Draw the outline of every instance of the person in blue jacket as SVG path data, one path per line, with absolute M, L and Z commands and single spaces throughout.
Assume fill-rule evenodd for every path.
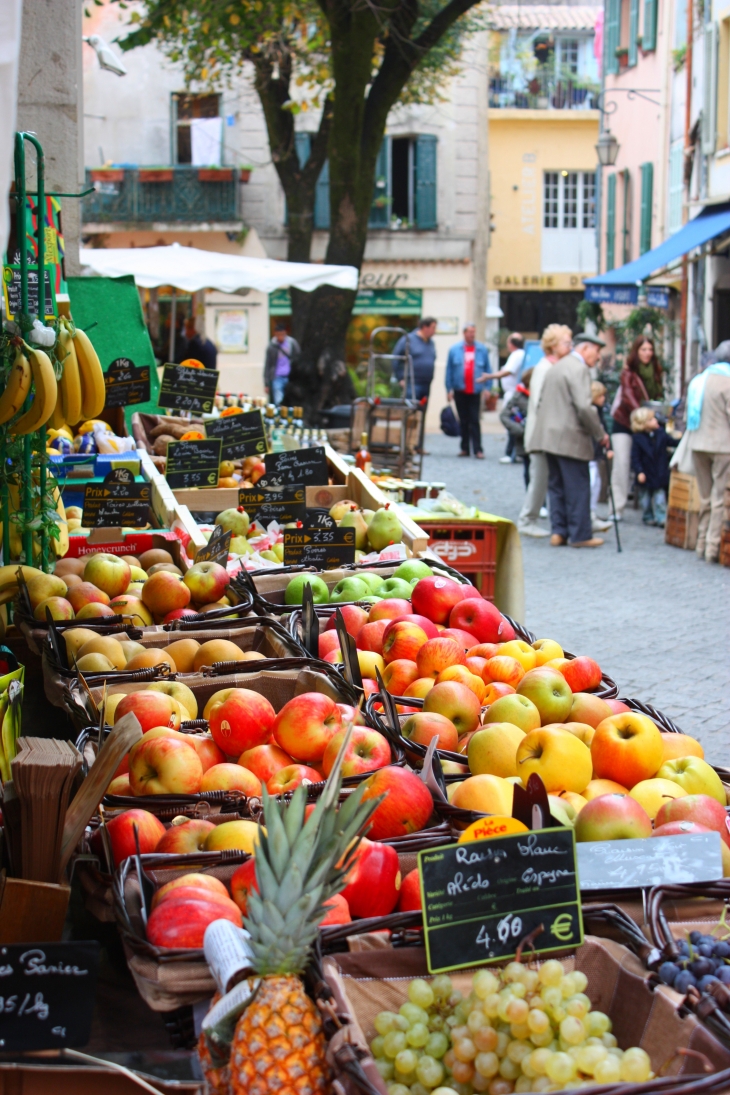
M 475 339 L 476 331 L 474 323 L 467 323 L 464 328 L 464 340 L 450 348 L 447 360 L 445 379 L 448 400 L 455 403 L 461 429 L 461 457 L 470 457 L 470 445 L 476 458 L 483 459 L 480 424 L 481 394 L 490 380 L 490 365 L 487 347 Z

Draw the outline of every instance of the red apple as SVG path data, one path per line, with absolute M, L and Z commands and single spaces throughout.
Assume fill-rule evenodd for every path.
M 383 645 L 383 657 L 386 664 L 396 660 L 415 660 L 419 650 L 429 641 L 426 633 L 416 625 L 406 621 L 394 623 L 386 630 Z
M 405 689 L 420 676 L 415 660 L 403 659 L 396 659 L 387 664 L 382 676 L 386 689 L 393 695 L 401 696 L 405 694 Z
M 401 730 L 403 737 L 427 747 L 433 737 L 437 737 L 437 748 L 455 752 L 457 751 L 459 741 L 457 729 L 448 717 L 433 712 L 417 712 L 409 717 L 403 724 Z
M 172 825 L 163 835 L 155 848 L 156 853 L 186 854 L 202 851 L 208 834 L 215 827 L 212 822 L 201 819 L 194 819 L 179 825 Z
M 251 891 L 259 892 L 256 877 L 254 856 L 253 856 L 236 869 L 230 880 L 231 894 L 234 901 L 243 915 L 247 915 L 248 897 Z
M 318 653 L 320 658 L 324 658 L 328 653 L 340 650 L 340 642 L 338 633 L 334 630 L 326 630 L 318 635 Z
M 473 674 L 482 678 L 483 680 L 483 673 L 489 659 L 482 657 L 473 657 L 468 653 L 464 663 L 467 669 Z
M 429 677 L 415 679 L 408 687 L 403 694 L 404 696 L 424 699 L 425 697 L 435 684 L 435 678 Z
M 388 625 L 389 620 L 385 618 L 366 623 L 358 634 L 356 642 L 357 647 L 362 650 L 382 654 L 383 649 L 384 633 Z
M 371 818 L 368 835 L 373 841 L 398 837 L 424 829 L 433 811 L 433 802 L 431 794 L 423 781 L 409 769 L 393 766 L 389 766 L 379 770 L 365 780 L 363 798 L 367 799 L 384 795 L 383 801 L 379 804 Z
M 322 774 L 309 766 L 295 763 L 277 771 L 270 779 L 267 784 L 267 789 L 270 794 L 279 795 L 293 791 L 304 781 L 315 784 L 323 782 Z
M 254 691 L 242 688 L 235 688 L 230 691 L 222 701 L 213 705 L 208 714 L 210 731 L 215 741 L 227 756 L 237 758 L 244 751 L 258 745 L 266 744 L 270 741 L 276 713 L 272 705 L 265 697 Z
M 354 727 L 342 765 L 342 776 L 351 776 L 374 771 L 391 763 L 391 748 L 385 737 L 376 730 L 365 727 Z M 345 735 L 344 729 L 334 735 L 329 742 L 323 757 L 322 766 L 325 776 L 329 776 Z
M 162 822 L 150 812 L 140 809 L 131 809 L 123 812 L 107 822 L 107 830 L 110 840 L 113 858 L 117 866 L 126 858 L 136 853 L 134 826 L 137 825 L 141 854 L 153 852 L 166 830 Z
M 608 704 L 614 714 L 619 714 L 625 712 L 630 712 L 631 708 L 626 704 L 624 702 L 617 699 L 606 699 L 604 702 Z
M 356 605 L 344 605 L 339 608 L 345 623 L 346 631 L 357 639 L 360 630 L 368 621 L 368 613 L 362 608 Z M 325 633 L 336 629 L 336 612 L 330 618 L 326 626 Z
M 373 605 L 369 613 L 368 618 L 368 622 L 374 622 L 382 620 L 393 620 L 401 616 L 405 616 L 413 614 L 410 602 L 401 598 L 386 598 Z
M 171 891 L 181 887 L 194 887 L 204 891 L 216 893 L 228 898 L 228 892 L 223 882 L 211 874 L 194 872 L 178 876 L 161 886 L 155 893 L 152 899 L 153 910 L 160 902 L 164 900 Z
M 379 686 L 376 680 L 364 677 L 362 683 L 364 695 L 366 699 L 371 695 L 376 694 L 379 690 Z
M 243 926 L 240 912 L 231 901 L 229 909 L 221 903 L 216 904 L 208 900 L 194 899 L 182 902 L 174 901 L 167 901 L 158 906 L 151 914 L 147 927 L 147 939 L 154 946 L 173 949 L 184 948 L 202 949 L 206 927 L 215 920 L 226 919 L 238 926 Z
M 181 619 L 198 615 L 197 611 L 195 609 L 187 608 L 180 608 L 167 613 L 162 619 L 162 623 L 165 624 L 170 623 L 177 619 Z
M 475 647 L 471 648 L 469 652 L 469 657 L 479 657 L 488 660 L 497 655 L 499 649 L 500 643 L 482 643 Z
M 435 624 L 426 617 L 414 614 L 410 614 L 398 617 L 388 622 L 386 629 L 385 636 L 387 638 L 388 629 L 394 624 L 399 622 L 406 621 L 417 625 L 424 631 L 429 639 L 439 636 L 439 631 Z
M 445 681 L 434 686 L 425 698 L 423 712 L 435 712 L 448 718 L 454 725 L 459 736 L 475 730 L 480 723 L 481 709 L 480 701 L 472 690 L 462 683 L 455 681 Z
M 453 606 L 449 618 L 449 627 L 464 630 L 475 636 L 478 643 L 497 643 L 511 640 L 514 636 L 514 630 L 494 605 L 474 592 Z
M 440 637 L 450 637 L 455 639 L 462 646 L 465 651 L 469 651 L 480 644 L 474 635 L 461 629 L 450 627 L 443 629 L 440 633 Z
M 189 591 L 190 597 L 196 604 L 208 604 L 218 601 L 223 597 L 230 582 L 230 576 L 224 566 L 210 560 L 193 564 L 184 576 L 184 582 Z
M 615 840 L 647 837 L 652 835 L 652 823 L 645 810 L 631 796 L 612 793 L 600 796 L 588 802 L 579 812 L 574 827 L 577 841 Z
M 204 773 L 201 783 L 201 792 L 221 790 L 239 790 L 248 797 L 260 797 L 262 792 L 261 781 L 253 772 L 237 763 L 225 762 L 211 767 Z
M 341 649 L 338 646 L 325 654 L 322 659 L 323 660 L 331 664 L 341 663 L 344 661 Z
M 131 575 L 129 564 L 122 558 L 109 553 L 99 552 L 90 557 L 84 568 L 83 581 L 91 584 L 112 598 L 124 592 L 130 583 Z
M 204 901 L 218 906 L 222 909 L 230 911 L 230 906 L 235 905 L 228 894 L 222 894 L 217 891 L 195 885 L 181 886 L 168 891 L 159 899 L 153 903 L 153 910 L 165 905 L 170 906 L 174 904 L 184 904 L 190 901 Z
M 601 667 L 591 658 L 584 656 L 580 656 L 568 661 L 561 671 L 573 693 L 588 692 L 599 687 L 602 679 Z
M 128 713 L 133 713 L 139 722 L 143 733 L 158 726 L 166 726 L 172 729 L 178 729 L 181 722 L 179 707 L 168 694 L 152 691 L 144 690 L 126 695 L 118 704 L 114 713 L 114 719 L 115 723 Z
M 113 778 L 106 790 L 107 795 L 130 797 L 132 793 L 128 771 Z
M 238 760 L 238 764 L 252 772 L 262 783 L 266 784 L 280 770 L 294 763 L 291 756 L 274 744 L 266 744 L 253 747 L 243 752 Z
M 345 898 L 340 894 L 335 894 L 325 904 L 326 914 L 320 923 L 320 926 L 326 926 L 337 925 L 351 922 L 352 918 L 348 904 Z
M 603 720 L 596 729 L 590 746 L 595 778 L 605 778 L 614 780 L 630 789 L 637 783 L 655 776 L 663 762 L 663 742 L 657 726 L 648 716 L 635 712 L 613 715 Z
M 191 593 L 182 576 L 169 571 L 158 571 L 144 582 L 141 598 L 146 607 L 157 616 L 163 616 L 176 609 L 186 608 L 191 599 Z
M 210 736 L 184 735 L 196 751 L 201 761 L 204 773 L 214 766 L 223 763 L 226 759 L 224 753 Z
M 359 707 L 354 707 L 348 704 L 338 703 L 337 705 L 340 711 L 343 725 L 351 723 L 355 725 L 365 725 L 365 720 Z
M 416 659 L 419 677 L 430 677 L 435 679 L 443 669 L 456 664 L 465 664 L 465 653 L 463 647 L 452 637 L 440 637 L 428 640 L 418 652 Z
M 434 575 L 419 580 L 413 587 L 411 599 L 413 612 L 424 615 L 435 623 L 446 623 L 454 606 L 467 596 L 467 592 L 473 588 L 465 586 L 443 576 Z
M 321 761 L 329 741 L 342 727 L 341 713 L 335 701 L 321 693 L 309 692 L 295 697 L 286 704 L 276 716 L 273 725 L 273 735 L 278 745 L 297 760 L 305 762 Z
M 415 868 L 403 877 L 396 911 L 400 912 L 413 911 L 422 911 L 422 905 L 419 871 Z
M 693 822 L 719 833 L 724 843 L 730 848 L 730 820 L 724 808 L 712 796 L 701 794 L 693 794 L 664 803 L 655 817 L 655 827 L 658 828 L 674 822 Z
M 194 794 L 200 791 L 203 774 L 202 764 L 194 748 L 185 742 L 166 737 L 145 737 L 130 749 L 130 784 L 134 795 L 163 794 Z
M 489 659 L 482 673 L 482 678 L 487 684 L 496 683 L 508 684 L 516 689 L 525 674 L 524 668 L 518 660 L 508 655 L 496 655 Z
M 110 597 L 104 592 L 90 582 L 84 581 L 68 590 L 66 599 L 71 605 L 76 615 L 85 605 L 97 603 L 108 606 L 110 602 Z
M 516 689 L 512 686 L 503 682 L 493 682 L 487 685 L 485 694 L 482 703 L 486 706 L 490 705 L 500 698 L 506 695 L 515 694 Z
M 371 917 L 387 915 L 395 908 L 400 890 L 401 876 L 398 854 L 392 846 L 375 842 L 367 838 L 363 838 L 358 847 L 354 863 L 347 875 L 347 884 L 341 892 L 348 904 L 351 914 L 357 917 Z

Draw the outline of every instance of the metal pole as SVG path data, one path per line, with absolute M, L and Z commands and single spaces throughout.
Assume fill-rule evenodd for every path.
M 608 486 L 608 492 L 613 514 L 613 522 L 616 534 L 617 550 L 618 554 L 622 552 L 618 525 L 619 523 L 617 518 L 614 497 L 612 487 L 612 458 L 607 456 Z
M 168 354 L 168 358 L 169 362 L 173 362 L 174 358 L 176 320 L 176 288 L 172 287 L 172 292 L 169 339 Z
M 26 233 L 26 206 L 27 196 L 26 191 L 24 134 L 18 131 L 15 136 L 15 167 L 17 203 L 17 234 L 20 252 L 21 294 L 21 318 L 29 316 L 28 295 L 27 244 Z M 31 446 L 29 436 L 25 435 L 23 439 L 22 507 L 27 523 L 32 517 Z M 23 533 L 23 549 L 26 565 L 32 565 L 32 532 L 27 526 Z M 25 410 L 30 404 L 29 399 L 25 405 Z
M 45 324 L 46 307 L 45 302 L 45 200 L 44 155 L 40 142 L 33 136 L 27 133 L 26 137 L 36 148 L 37 179 L 37 224 L 36 228 L 37 244 L 38 288 L 38 319 Z M 45 423 L 39 431 L 39 453 L 40 459 L 39 482 L 41 505 L 45 498 L 47 483 L 47 456 L 46 449 L 47 433 Z M 42 523 L 40 532 L 41 554 L 41 569 L 46 572 L 49 568 L 48 553 L 48 538 L 45 523 Z

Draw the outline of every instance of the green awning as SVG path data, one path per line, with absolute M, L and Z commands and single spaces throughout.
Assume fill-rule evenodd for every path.
M 422 312 L 422 289 L 393 289 L 361 288 L 358 292 L 353 310 L 353 315 L 371 314 L 378 315 L 413 315 L 420 316 Z M 269 294 L 269 313 L 273 316 L 284 316 L 292 314 L 289 289 L 280 289 Z

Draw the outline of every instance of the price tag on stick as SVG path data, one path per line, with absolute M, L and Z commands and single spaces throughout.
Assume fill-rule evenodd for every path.
M 358 688 L 363 687 L 356 646 L 355 638 L 348 633 L 342 613 L 339 607 L 335 611 L 336 627 L 340 642 L 340 647 L 343 658 L 343 665 L 346 679 L 351 686 Z
M 521 941 L 534 933 L 533 947 L 539 954 L 576 947 L 583 941 L 583 931 L 573 829 L 558 828 L 469 842 L 423 851 L 418 854 L 428 968 L 431 974 L 513 958 Z
M 225 567 L 228 561 L 232 531 L 224 531 L 221 526 L 216 525 L 208 543 L 196 553 L 195 563 L 213 561 Z
M 84 527 L 124 527 L 143 528 L 150 522 L 151 487 L 148 483 L 136 482 L 133 473 L 127 468 L 117 468 L 108 473 L 102 484 L 88 483 L 85 488 L 83 514 Z
M 196 414 L 212 412 L 219 374 L 216 370 L 201 369 L 168 363 L 164 365 L 162 380 L 158 397 L 158 407 L 169 408 L 187 411 Z
M 12 1053 L 85 1046 L 89 1040 L 94 1007 L 100 944 L 95 941 L 4 945 L 0 950 L 0 976 L 2 980 L 2 1019 L 0 1023 L 0 1050 L 5 1053 Z
M 271 484 L 302 483 L 306 486 L 326 486 L 330 480 L 324 446 L 312 447 L 314 448 L 290 450 L 274 453 L 269 453 L 265 456 L 266 476 Z
M 312 591 L 310 583 L 305 583 L 302 590 L 302 620 L 303 644 L 306 650 L 315 658 L 319 658 L 319 621 L 314 609 L 314 604 Z
M 206 437 L 220 437 L 222 444 L 222 460 L 234 460 L 256 455 L 265 456 L 267 449 L 267 443 L 261 410 L 223 416 L 205 423 Z
M 106 390 L 105 407 L 124 407 L 149 402 L 150 398 L 150 367 L 136 367 L 131 360 L 123 357 L 114 360 L 110 365 L 104 377 Z
M 271 486 L 264 476 L 252 488 L 239 488 L 239 505 L 243 506 L 252 522 L 258 520 L 264 527 L 274 520 L 281 524 L 296 521 L 304 521 L 306 515 L 305 490 L 303 484 L 287 484 L 280 486 Z
M 355 551 L 355 529 L 338 527 L 332 529 L 324 528 L 320 529 L 302 526 L 302 528 L 284 530 L 284 566 L 295 565 L 312 566 L 321 571 L 336 568 L 354 563 Z
M 218 483 L 221 446 L 221 439 L 209 439 L 172 442 L 168 444 L 165 477 L 172 490 L 196 487 L 216 487 Z

